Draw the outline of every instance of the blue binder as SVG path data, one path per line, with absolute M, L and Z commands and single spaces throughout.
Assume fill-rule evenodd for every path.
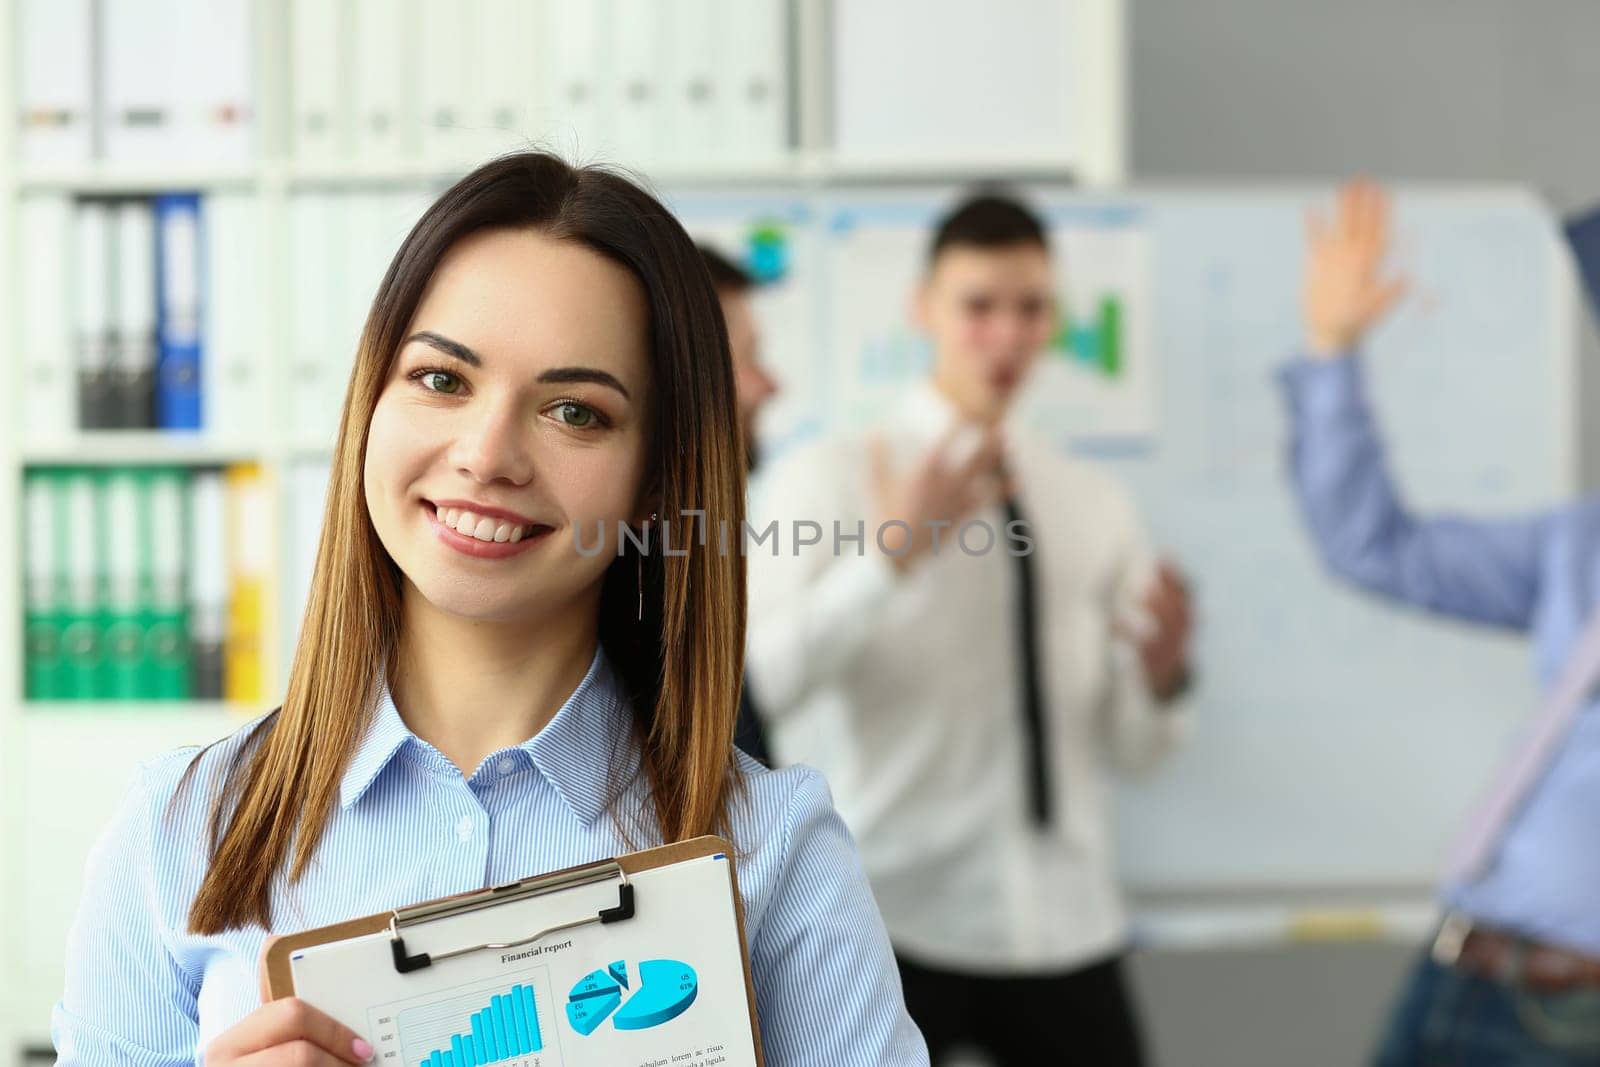
M 154 202 L 158 240 L 158 309 L 157 324 L 159 340 L 156 381 L 156 424 L 161 429 L 194 430 L 202 426 L 201 396 L 202 354 L 202 253 L 200 196 L 192 193 L 159 195 Z

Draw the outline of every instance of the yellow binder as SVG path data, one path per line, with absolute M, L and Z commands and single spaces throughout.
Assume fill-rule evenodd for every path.
M 254 706 L 265 701 L 267 689 L 265 653 L 267 583 L 272 547 L 270 513 L 266 481 L 258 464 L 231 465 L 226 472 L 228 550 L 230 586 L 227 633 L 224 649 L 224 700 Z

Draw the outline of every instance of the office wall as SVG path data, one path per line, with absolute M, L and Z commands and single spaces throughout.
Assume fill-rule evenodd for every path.
M 1590 0 L 1281 0 L 1129 0 L 1130 158 L 1134 179 L 1222 177 L 1235 179 L 1333 177 L 1359 171 L 1380 178 L 1511 181 L 1532 184 L 1559 214 L 1600 201 L 1600 139 L 1592 135 L 1600 98 L 1600 5 Z M 1600 341 L 1590 320 L 1585 319 L 1583 397 L 1600 405 Z M 1583 483 L 1600 486 L 1600 418 L 1582 426 Z

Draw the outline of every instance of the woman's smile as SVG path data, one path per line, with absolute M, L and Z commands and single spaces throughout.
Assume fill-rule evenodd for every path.
M 489 514 L 466 507 L 449 506 L 424 500 L 419 503 L 425 517 L 442 543 L 460 553 L 480 559 L 505 559 L 518 555 L 543 543 L 554 528 L 546 524 L 517 522 L 501 513 Z

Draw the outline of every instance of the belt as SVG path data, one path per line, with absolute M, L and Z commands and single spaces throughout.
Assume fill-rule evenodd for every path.
M 1479 976 L 1541 992 L 1555 993 L 1575 990 L 1600 988 L 1600 959 L 1502 931 L 1477 925 L 1464 915 L 1450 913 L 1442 922 L 1433 942 L 1431 953 L 1434 962 Z

